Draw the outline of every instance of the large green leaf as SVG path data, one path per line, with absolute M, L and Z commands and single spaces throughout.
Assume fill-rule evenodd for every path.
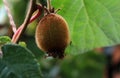
M 32 53 L 27 49 L 18 45 L 8 44 L 2 47 L 3 54 L 3 58 L 1 59 L 0 60 L 0 78 L 41 78 L 41 74 L 40 70 L 39 65 L 37 62 L 37 61 Z
M 94 48 L 101 47 L 118 44 L 120 43 L 120 36 L 119 32 L 120 26 L 120 0 L 52 0 L 52 5 L 56 8 L 61 8 L 61 11 L 58 13 L 61 15 L 65 18 L 69 25 L 71 35 L 72 45 L 70 48 L 72 49 L 68 50 L 73 53 L 74 50 L 74 54 L 84 52 L 90 50 Z

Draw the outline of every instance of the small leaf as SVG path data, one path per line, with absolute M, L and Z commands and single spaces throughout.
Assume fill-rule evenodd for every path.
M 10 42 L 11 42 L 11 39 L 7 36 L 0 36 L 0 45 L 3 44 Z
M 18 45 L 8 44 L 6 46 L 5 44 L 2 48 L 3 53 L 3 57 L 4 58 L 0 59 L 0 78 L 41 78 L 41 74 L 38 62 L 37 61 L 32 53 L 32 52 L 25 48 Z
M 19 42 L 18 44 L 23 47 L 26 47 L 27 46 L 25 42 Z

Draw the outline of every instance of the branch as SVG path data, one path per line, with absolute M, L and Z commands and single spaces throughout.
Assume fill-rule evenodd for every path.
M 27 26 L 29 23 L 29 21 L 32 15 L 37 8 L 36 7 L 36 0 L 30 0 L 30 3 L 28 11 L 25 19 L 22 25 L 23 27 L 22 33 L 21 34 L 26 30 Z
M 43 10 L 41 5 L 36 4 L 37 9 L 38 9 L 36 14 L 31 17 L 29 23 L 33 22 L 35 19 L 41 15 L 42 11 Z
M 37 8 L 36 5 L 36 0 L 30 0 L 29 8 L 25 19 L 23 23 L 18 30 L 19 31 L 15 31 L 17 32 L 13 35 L 12 41 L 13 43 L 17 43 L 20 37 L 24 32 L 26 30 L 27 26 L 29 23 L 29 21 L 32 15 Z

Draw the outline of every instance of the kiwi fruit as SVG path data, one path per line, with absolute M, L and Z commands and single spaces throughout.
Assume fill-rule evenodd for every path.
M 47 13 L 39 22 L 36 29 L 35 36 L 37 46 L 43 51 L 47 53 L 49 57 L 50 56 L 51 56 L 55 58 L 60 58 L 61 60 L 64 56 L 64 52 L 66 47 L 69 45 L 70 41 L 70 34 L 67 22 L 65 20 L 63 17 L 55 13 L 56 12 L 52 9 L 49 9 L 47 12 Z

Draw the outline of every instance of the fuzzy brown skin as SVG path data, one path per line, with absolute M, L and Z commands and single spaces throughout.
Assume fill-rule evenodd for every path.
M 67 22 L 64 20 L 64 18 L 57 14 L 51 13 L 47 15 L 42 18 L 38 25 L 36 29 L 36 35 L 35 33 L 36 42 L 38 46 L 42 51 L 47 52 L 49 56 L 53 56 L 54 58 L 58 57 L 56 58 L 63 58 L 64 56 L 64 51 L 67 46 L 70 42 L 70 36 Z

